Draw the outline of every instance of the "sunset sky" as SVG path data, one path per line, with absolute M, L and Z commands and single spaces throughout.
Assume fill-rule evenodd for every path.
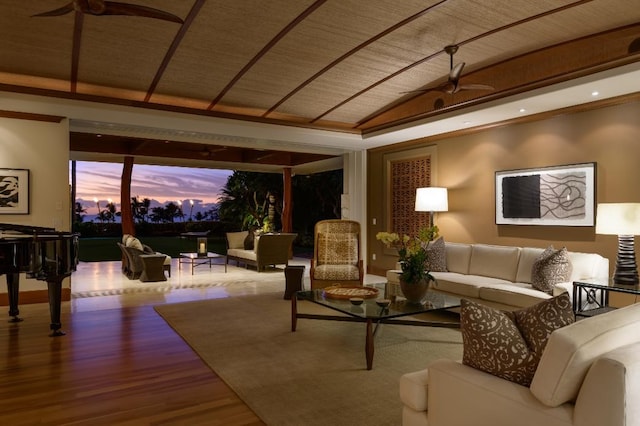
M 232 171 L 195 168 L 141 165 L 134 165 L 132 174 L 131 197 L 138 196 L 140 200 L 147 197 L 161 205 L 171 201 L 176 202 L 180 200 L 185 205 L 190 206 L 189 200 L 194 200 L 194 208 L 193 213 L 200 210 L 207 210 L 212 203 L 216 203 L 223 187 Z M 76 166 L 76 198 L 87 210 L 88 215 L 97 215 L 97 207 L 94 198 L 98 199 L 103 209 L 108 199 L 112 199 L 119 208 L 120 196 L 120 183 L 123 165 L 115 163 L 89 162 L 77 161 Z M 157 204 L 152 203 L 152 207 Z

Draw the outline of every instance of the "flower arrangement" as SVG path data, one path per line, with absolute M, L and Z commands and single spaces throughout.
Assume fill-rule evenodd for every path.
M 401 280 L 407 283 L 417 283 L 425 279 L 428 281 L 436 279 L 426 269 L 426 265 L 428 253 L 427 249 L 431 241 L 438 238 L 439 234 L 439 230 L 437 226 L 421 228 L 416 236 L 405 235 L 401 236 L 396 233 L 382 232 L 376 233 L 376 239 L 381 241 L 388 247 L 396 248 L 398 252 L 400 265 L 402 269 Z

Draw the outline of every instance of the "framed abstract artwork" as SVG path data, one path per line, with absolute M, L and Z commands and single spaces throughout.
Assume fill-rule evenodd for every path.
M 29 214 L 29 169 L 12 169 L 0 168 L 0 214 Z
M 596 163 L 578 164 L 547 167 L 543 168 L 502 171 L 495 172 L 495 192 L 496 224 L 526 225 L 567 226 L 595 226 L 595 199 Z

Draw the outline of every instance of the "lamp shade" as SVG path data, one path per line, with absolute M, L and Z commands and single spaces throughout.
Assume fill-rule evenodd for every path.
M 597 205 L 596 224 L 596 234 L 615 235 L 640 235 L 640 203 L 602 203 Z
M 425 187 L 416 189 L 415 211 L 435 212 L 448 211 L 448 199 L 447 188 L 437 187 Z

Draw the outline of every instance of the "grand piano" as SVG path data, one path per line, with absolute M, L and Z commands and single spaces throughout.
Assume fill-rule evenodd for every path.
M 19 310 L 18 306 L 20 273 L 25 272 L 27 278 L 35 279 L 47 282 L 51 321 L 50 326 L 52 336 L 60 336 L 65 334 L 61 329 L 61 313 L 62 281 L 74 271 L 78 263 L 78 234 L 59 232 L 51 228 L 0 223 L 0 275 L 6 276 L 9 305 L 10 322 L 18 322 L 23 320 L 19 316 Z

